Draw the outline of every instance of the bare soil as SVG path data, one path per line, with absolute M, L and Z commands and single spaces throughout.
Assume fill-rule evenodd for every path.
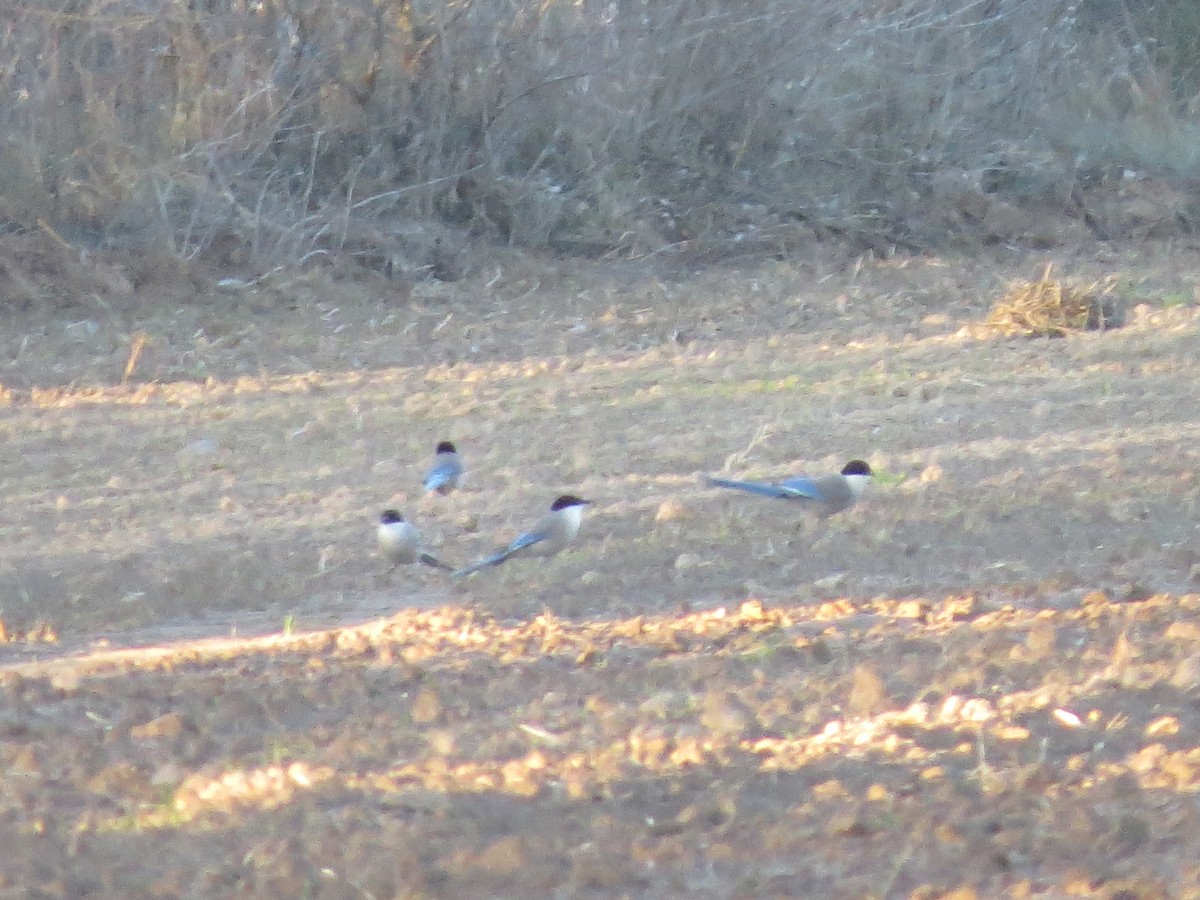
M 1000 249 L 972 258 L 856 259 L 820 246 L 808 257 L 680 270 L 656 261 L 587 264 L 500 254 L 482 277 L 452 284 L 280 273 L 241 287 L 140 259 L 23 270 L 25 306 L 5 311 L 1 336 L 0 511 L 0 897 L 481 897 L 486 896 L 1177 897 L 1200 895 L 1200 489 L 1196 477 L 1200 429 L 1200 259 L 1191 245 L 1165 242 L 1036 256 Z M 593 500 L 576 547 L 550 560 L 521 559 L 458 583 L 425 568 L 384 576 L 372 542 L 381 508 L 399 506 L 446 561 L 464 564 L 504 542 L 565 489 Z M 988 337 L 976 328 L 1009 279 L 1035 277 L 1049 258 L 1063 275 L 1121 278 L 1126 326 L 1054 340 Z M 788 504 L 703 487 L 702 473 L 763 477 L 833 470 L 858 455 L 880 472 L 861 505 L 823 522 Z M 457 442 L 470 468 L 466 488 L 446 498 L 422 497 L 419 478 L 440 438 Z

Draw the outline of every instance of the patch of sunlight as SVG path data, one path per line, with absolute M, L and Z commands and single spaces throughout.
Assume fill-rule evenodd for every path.
M 159 402 L 184 406 L 215 401 L 248 394 L 310 394 L 319 389 L 356 387 L 364 381 L 364 375 L 356 372 L 335 373 L 312 372 L 298 375 L 253 377 L 243 375 L 225 382 L 212 379 L 111 386 L 31 388 L 29 405 L 44 409 L 65 409 L 91 405 L 110 405 L 133 406 Z
M 216 777 L 195 774 L 188 776 L 174 789 L 166 789 L 161 801 L 133 813 L 99 819 L 95 827 L 97 831 L 151 830 L 184 826 L 205 813 L 230 813 L 239 808 L 274 809 L 291 802 L 299 792 L 311 790 L 333 780 L 337 775 L 331 767 L 294 762 L 288 765 L 274 765 L 263 768 L 230 770 Z
M 808 721 L 811 733 L 778 735 L 736 691 L 663 688 L 647 697 L 631 716 L 600 694 L 589 695 L 582 705 L 583 718 L 543 719 L 536 711 L 502 725 L 527 744 L 504 758 L 464 758 L 454 729 L 436 727 L 441 711 L 434 690 L 412 702 L 411 719 L 426 728 L 426 753 L 374 770 L 343 771 L 332 765 L 287 760 L 299 745 L 272 745 L 269 764 L 186 775 L 151 802 L 129 801 L 125 812 L 85 826 L 102 830 L 174 829 L 205 817 L 281 807 L 310 791 L 373 796 L 380 805 L 425 810 L 444 809 L 454 794 L 500 793 L 523 798 L 552 795 L 580 801 L 613 796 L 621 784 L 643 773 L 682 774 L 696 767 L 722 767 L 739 759 L 764 773 L 794 771 L 826 758 L 886 757 L 926 782 L 967 779 L 993 794 L 1038 776 L 1047 743 L 1068 732 L 1102 747 L 1107 735 L 1129 728 L 1129 719 L 1120 708 L 1105 708 L 1103 685 L 1186 684 L 1174 660 L 1194 639 L 1195 629 L 1180 624 L 1179 613 L 1200 607 L 1200 596 L 1160 596 L 1120 603 L 1093 591 L 1071 612 L 1031 611 L 968 594 L 935 601 L 922 598 L 840 599 L 773 609 L 755 598 L 698 612 L 577 622 L 546 612 L 520 624 L 479 622 L 466 610 L 407 611 L 387 620 L 301 638 L 224 642 L 223 653 L 233 646 L 302 648 L 331 660 L 395 653 L 409 663 L 424 660 L 427 675 L 458 652 L 484 653 L 506 663 L 527 665 L 563 653 L 582 666 L 602 666 L 604 655 L 620 645 L 653 647 L 661 656 L 766 662 L 786 647 L 809 647 L 824 666 L 834 660 L 824 643 L 841 633 L 866 639 L 877 619 L 907 620 L 931 634 L 958 635 L 945 648 L 983 648 L 989 636 L 1000 639 L 1014 665 L 1022 665 L 1056 654 L 1058 628 L 1070 622 L 1126 626 L 1130 620 L 1170 622 L 1149 654 L 1121 635 L 1110 652 L 1092 653 L 1069 681 L 1058 668 L 1029 689 L 945 690 L 908 678 L 904 692 L 920 699 L 892 708 L 888 687 L 867 662 L 855 668 L 845 706 L 821 706 L 837 715 Z M 1146 745 L 1119 758 L 1081 758 L 1078 790 L 1132 772 L 1146 787 L 1200 792 L 1200 748 L 1171 748 L 1166 744 L 1181 731 L 1178 717 L 1160 713 L 1140 727 Z M 791 709 L 796 685 L 763 682 L 756 692 L 758 709 Z M 607 732 L 597 741 L 586 722 L 603 720 Z M 829 671 L 844 691 L 846 673 L 836 666 Z M 195 664 L 194 648 L 184 656 Z

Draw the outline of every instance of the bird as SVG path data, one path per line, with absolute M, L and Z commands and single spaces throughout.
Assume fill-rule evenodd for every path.
M 436 445 L 434 464 L 427 473 L 424 480 L 424 488 L 426 492 L 436 492 L 444 496 L 448 494 L 458 487 L 463 474 L 462 461 L 453 443 L 444 439 Z
M 554 500 L 548 513 L 541 518 L 535 526 L 517 537 L 506 547 L 454 573 L 454 577 L 464 577 L 489 566 L 498 566 L 511 557 L 525 551 L 534 554 L 548 556 L 561 552 L 573 539 L 580 529 L 583 507 L 593 502 L 565 493 Z
M 817 477 L 799 476 L 791 477 L 777 483 L 737 480 L 708 476 L 705 481 L 712 486 L 723 487 L 780 499 L 802 501 L 813 506 L 822 518 L 847 509 L 856 503 L 873 474 L 869 465 L 861 459 L 848 461 L 838 474 Z
M 390 564 L 388 574 L 401 565 L 409 565 L 418 561 L 426 565 L 447 571 L 454 571 L 451 567 L 442 562 L 433 555 L 423 550 L 419 531 L 414 525 L 406 521 L 397 509 L 386 509 L 381 513 L 377 530 L 377 541 L 381 554 Z

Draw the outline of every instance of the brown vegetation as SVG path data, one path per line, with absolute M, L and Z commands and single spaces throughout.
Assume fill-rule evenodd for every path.
M 1088 284 L 1064 282 L 1052 277 L 1052 265 L 1047 263 L 1040 278 L 1034 281 L 1019 281 L 1012 284 L 994 304 L 986 320 L 986 326 L 1003 335 L 1062 336 L 1071 331 L 1117 327 L 1121 324 L 1120 300 L 1112 295 L 1117 286 L 1115 279 Z
M 1117 274 L 1131 312 L 1125 328 L 1019 341 L 976 332 L 1002 285 L 1043 265 L 1037 258 L 856 258 L 823 247 L 806 259 L 715 267 L 681 280 L 645 263 L 553 264 L 510 256 L 484 281 L 421 282 L 400 302 L 386 283 L 280 273 L 253 286 L 202 293 L 172 309 L 188 282 L 102 304 L 64 291 L 64 308 L 25 314 L 0 340 L 9 365 L 0 419 L 6 504 L 0 517 L 0 798 L 1 888 L 19 896 L 708 896 L 1162 896 L 1196 884 L 1197 608 L 1197 256 L 1182 244 L 1056 259 L 1055 271 L 1088 284 Z M 576 547 L 553 560 L 520 560 L 463 583 L 424 570 L 383 577 L 372 534 L 379 508 L 401 507 L 442 557 L 457 564 L 494 547 L 563 487 L 594 499 Z M 861 453 L 880 474 L 856 509 L 818 524 L 787 505 L 705 489 L 696 476 L 724 469 L 756 477 L 832 468 Z M 456 439 L 470 467 L 466 487 L 447 498 L 422 498 L 419 483 L 436 439 Z
M 683 250 L 691 259 L 787 252 L 816 238 L 837 238 L 877 252 L 977 241 L 1048 245 L 1071 231 L 1037 224 L 1064 217 L 1086 234 L 1116 237 L 1129 223 L 1097 207 L 1090 190 L 1147 169 L 1186 177 L 1196 169 L 1195 76 L 1187 67 L 1186 22 L 1143 16 L 1117 29 L 1090 4 L 998 2 L 954 4 L 940 0 L 713 3 L 697 0 L 515 4 L 492 0 L 420 3 L 404 0 L 177 4 L 150 11 L 141 3 L 81 1 L 65 7 L 36 2 L 10 10 L 1 76 L 0 196 L 11 231 L 51 228 L 79 251 L 150 246 L 182 261 L 206 255 L 232 276 L 299 261 L 363 268 L 393 276 L 455 278 L 484 261 L 461 252 L 465 238 L 584 254 L 627 256 Z M 1140 210 L 1148 228 L 1192 228 L 1198 213 L 1185 191 Z
M 589 0 L 527 4 L 486 0 L 144 4 L 74 0 L 6 8 L 0 43 L 0 485 L 0 897 L 548 897 L 1161 897 L 1200 893 L 1199 538 L 1196 196 L 1196 4 L 1171 2 Z M 383 573 L 372 540 L 379 509 L 402 508 L 441 557 L 458 564 L 492 548 L 564 488 L 594 500 L 572 549 L 453 582 L 432 571 Z M 855 509 L 818 523 L 786 504 L 715 492 L 697 476 L 722 470 L 759 478 L 833 468 L 866 457 L 877 478 Z M 465 454 L 469 477 L 451 497 L 423 497 L 419 480 L 435 441 L 451 436 Z

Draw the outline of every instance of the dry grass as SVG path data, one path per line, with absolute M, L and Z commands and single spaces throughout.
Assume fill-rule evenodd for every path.
M 1072 331 L 1100 330 L 1121 325 L 1120 299 L 1112 295 L 1118 285 L 1113 278 L 1091 283 L 1065 282 L 1052 277 L 1053 264 L 1046 264 L 1039 280 L 1014 282 L 994 304 L 986 320 L 986 326 L 1004 335 L 1043 336 L 1061 337 Z
M 355 0 L 173 8 L 150 14 L 138 3 L 88 0 L 67 11 L 44 1 L 15 10 L 0 72 L 0 92 L 15 99 L 0 111 L 0 195 L 11 223 L 27 233 L 48 222 L 78 249 L 155 245 L 180 261 L 206 256 L 234 275 L 299 261 L 417 277 L 456 278 L 484 261 L 459 258 L 461 236 L 588 255 L 638 255 L 682 250 L 698 258 L 775 254 L 831 234 L 881 253 L 955 239 L 1019 241 L 989 215 L 950 215 L 938 198 L 942 179 L 974 184 L 968 206 L 1022 202 L 1081 218 L 1073 192 L 1101 161 L 1136 166 L 1189 144 L 1189 128 L 1159 66 L 1137 55 L 1145 43 L 1080 26 L 1071 3 L 947 3 L 940 0 L 791 2 L 758 0 L 733 10 L 694 0 L 647 3 L 370 2 Z M 1073 116 L 1094 131 L 1088 147 L 1050 130 Z M 1186 173 L 1195 161 L 1180 157 L 1171 168 Z

